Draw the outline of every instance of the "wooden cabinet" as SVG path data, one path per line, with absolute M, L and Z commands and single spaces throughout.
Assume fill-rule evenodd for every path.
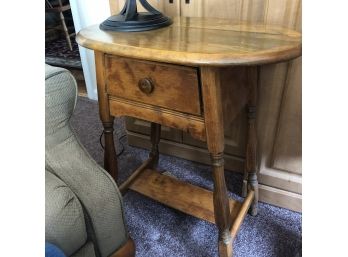
M 302 155 L 301 151 L 302 145 L 301 125 L 302 118 L 301 99 L 302 61 L 300 57 L 292 61 L 262 66 L 260 71 L 257 128 L 259 148 L 259 161 L 260 171 L 258 175 L 260 186 L 260 200 L 269 203 L 301 212 L 302 198 Z M 161 11 L 171 16 L 177 16 L 216 17 L 234 19 L 248 23 L 261 22 L 265 24 L 279 25 L 301 31 L 302 5 L 301 0 L 204 0 L 191 0 L 187 4 L 185 0 L 161 1 L 151 0 L 150 3 Z M 205 144 L 178 130 L 163 127 L 160 152 L 204 163 L 209 164 L 209 157 Z M 245 113 L 241 112 L 233 123 L 230 117 L 224 114 L 225 137 L 225 164 L 226 169 L 243 172 L 246 131 L 246 120 Z M 131 145 L 148 148 L 150 144 L 148 138 L 150 125 L 146 122 L 128 118 L 126 124 L 129 135 L 129 141 Z M 243 83 L 242 68 L 228 70 L 224 76 L 229 76 L 231 83 Z M 123 5 L 124 1 L 118 1 L 111 0 L 111 9 L 113 13 L 118 12 Z M 234 99 L 226 98 L 223 105 L 224 113 L 228 112 L 230 104 L 233 104 Z M 230 87 L 224 87 L 226 91 Z

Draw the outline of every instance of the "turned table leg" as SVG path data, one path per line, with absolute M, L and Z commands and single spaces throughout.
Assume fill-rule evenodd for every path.
M 201 70 L 202 92 L 204 109 L 204 114 L 208 149 L 210 153 L 213 172 L 214 186 L 213 198 L 215 221 L 219 231 L 219 240 L 218 244 L 220 257 L 231 257 L 233 252 L 232 247 L 232 238 L 230 232 L 231 224 L 230 209 L 224 173 L 224 161 L 223 157 L 224 145 L 224 132 L 221 99 L 220 76 L 219 69 L 210 67 L 202 67 Z
M 158 147 L 160 140 L 161 129 L 161 125 L 156 123 L 151 122 L 151 131 L 150 138 L 152 145 L 151 150 L 149 156 L 151 158 L 153 158 L 153 162 L 151 163 L 151 167 L 154 168 L 157 166 L 159 158 L 159 147 Z
M 231 221 L 230 213 L 229 202 L 225 180 L 224 171 L 224 164 L 223 153 L 213 154 L 215 153 L 210 153 L 211 157 L 213 173 L 214 187 L 213 198 L 214 204 L 214 208 L 215 222 L 219 230 L 219 242 L 218 246 L 219 250 L 219 257 L 228 257 L 232 256 L 232 238 L 230 233 Z
M 104 129 L 105 148 L 104 155 L 104 167 L 113 178 L 117 182 L 118 175 L 118 171 L 116 153 L 114 142 L 113 131 L 114 117 L 110 115 L 109 104 L 108 96 L 106 92 L 105 78 L 104 69 L 104 54 L 101 52 L 95 51 L 95 59 L 97 79 L 98 95 L 99 110 L 100 118 L 102 122 Z
M 248 121 L 249 125 L 248 132 L 248 137 L 246 159 L 246 168 L 248 175 L 248 190 L 254 190 L 255 194 L 254 199 L 250 208 L 250 214 L 254 216 L 257 215 L 258 209 L 258 190 L 257 167 L 257 155 L 256 151 L 257 147 L 256 130 L 255 125 L 255 116 L 256 112 L 254 106 L 248 106 Z
M 158 146 L 160 139 L 161 125 L 156 123 L 151 122 L 151 131 L 150 138 L 152 145 L 151 150 L 149 154 L 149 158 L 138 167 L 126 181 L 122 183 L 119 187 L 119 189 L 122 194 L 123 195 L 137 178 L 148 168 L 155 169 L 158 163 L 159 157 L 159 150 Z
M 115 180 L 116 181 L 117 181 L 118 175 L 118 171 L 116 153 L 114 142 L 113 131 L 114 131 L 113 127 L 114 121 L 114 117 L 110 117 L 110 121 L 102 121 L 102 122 L 104 129 L 105 148 L 104 157 L 104 167 Z
M 242 194 L 245 198 L 248 190 L 254 190 L 255 194 L 253 201 L 250 208 L 250 214 L 254 216 L 257 215 L 258 209 L 258 190 L 257 167 L 257 145 L 256 122 L 256 112 L 257 96 L 258 74 L 257 67 L 249 67 L 248 72 L 248 81 L 250 88 L 249 101 L 248 99 L 247 109 L 248 127 L 247 136 L 246 155 L 245 170 Z
M 242 185 L 242 197 L 246 197 L 247 196 L 248 182 L 248 173 L 246 169 L 244 168 L 243 180 Z

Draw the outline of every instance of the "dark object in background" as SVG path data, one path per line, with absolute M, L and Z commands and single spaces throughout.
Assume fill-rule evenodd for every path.
M 145 0 L 139 0 L 142 5 L 148 12 L 137 12 L 137 5 L 136 0 L 127 0 L 122 10 L 118 15 L 114 15 L 110 17 L 102 23 L 100 25 L 100 29 L 104 30 L 115 31 L 133 32 L 140 31 L 152 30 L 171 25 L 172 23 L 171 19 L 165 16 L 160 12 L 154 8 Z
M 65 21 L 65 17 L 63 13 L 69 11 L 70 11 L 70 5 L 69 1 L 65 0 L 45 0 L 45 12 L 48 13 L 54 13 L 58 14 L 62 25 L 53 27 L 50 28 L 46 26 L 46 30 L 51 29 L 57 29 L 63 31 L 70 51 L 72 51 L 72 44 L 70 38 L 71 37 L 75 35 L 75 32 L 69 33 L 69 31 Z

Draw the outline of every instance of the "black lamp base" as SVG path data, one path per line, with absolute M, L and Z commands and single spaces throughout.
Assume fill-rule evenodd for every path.
M 141 3 L 148 12 L 142 12 L 138 13 L 136 6 L 136 0 L 127 0 L 123 9 L 118 15 L 114 15 L 110 17 L 99 25 L 101 30 L 115 31 L 132 32 L 143 31 L 157 29 L 163 27 L 168 26 L 172 24 L 172 20 L 161 13 L 155 9 L 145 0 L 140 0 Z

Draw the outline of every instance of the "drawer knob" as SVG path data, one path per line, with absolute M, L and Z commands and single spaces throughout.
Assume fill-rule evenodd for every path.
M 154 89 L 154 85 L 151 79 L 147 78 L 142 78 L 144 79 L 140 79 L 138 83 L 138 86 L 141 91 L 146 94 L 150 94 L 152 93 Z

